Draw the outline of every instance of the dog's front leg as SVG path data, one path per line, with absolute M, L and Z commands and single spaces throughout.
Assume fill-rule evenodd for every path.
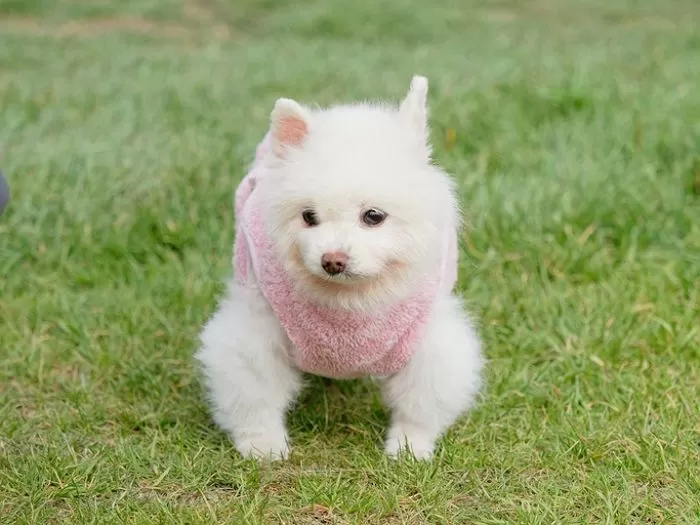
M 480 342 L 459 301 L 453 297 L 445 297 L 437 303 L 422 340 L 410 362 L 404 369 L 384 381 L 383 388 L 384 399 L 392 410 L 391 424 L 386 441 L 386 452 L 391 456 L 397 456 L 402 449 L 408 448 L 417 459 L 426 459 L 432 456 L 437 440 L 459 416 L 471 406 L 480 389 L 483 364 Z
M 201 334 L 201 347 L 197 356 L 203 367 L 212 405 L 214 421 L 230 435 L 241 455 L 261 458 L 282 459 L 288 457 L 289 447 L 285 421 L 286 412 L 301 389 L 301 375 L 290 363 L 285 355 L 286 336 L 257 287 L 232 284 L 228 295 Z

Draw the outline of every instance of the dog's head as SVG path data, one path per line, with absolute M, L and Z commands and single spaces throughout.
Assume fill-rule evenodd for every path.
M 414 76 L 409 92 L 399 108 L 367 104 L 336 106 L 326 110 L 310 110 L 289 99 L 278 99 L 271 116 L 270 147 L 267 163 L 270 174 L 259 184 L 268 231 L 285 267 L 298 284 L 300 291 L 319 301 L 333 306 L 357 309 L 371 309 L 403 297 L 416 287 L 428 272 L 437 272 L 447 228 L 454 228 L 457 211 L 451 180 L 430 162 L 426 101 L 427 79 Z

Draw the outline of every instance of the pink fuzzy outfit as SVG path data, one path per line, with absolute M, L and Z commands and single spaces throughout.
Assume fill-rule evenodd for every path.
M 267 236 L 263 212 L 254 190 L 256 181 L 266 176 L 265 158 L 269 153 L 269 139 L 267 135 L 257 148 L 255 163 L 237 188 L 235 200 L 237 223 L 234 257 L 235 278 L 242 285 L 252 280 L 257 284 L 282 325 L 293 345 L 289 356 L 295 365 L 304 372 L 333 378 L 346 379 L 364 376 L 387 376 L 396 373 L 406 365 L 419 342 L 432 308 L 439 294 L 451 291 L 457 276 L 456 228 L 445 228 L 445 241 L 440 275 L 428 275 L 415 294 L 379 313 L 369 314 L 346 310 L 335 310 L 316 304 L 299 293 Z

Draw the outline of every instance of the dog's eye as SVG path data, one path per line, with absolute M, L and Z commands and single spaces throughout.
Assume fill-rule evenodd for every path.
M 305 223 L 309 226 L 315 226 L 319 224 L 318 218 L 314 210 L 310 209 L 305 209 L 302 213 L 302 217 Z
M 382 223 L 386 219 L 387 215 L 386 213 L 377 209 L 371 208 L 364 212 L 362 216 L 362 220 L 366 225 L 371 226 L 376 226 Z

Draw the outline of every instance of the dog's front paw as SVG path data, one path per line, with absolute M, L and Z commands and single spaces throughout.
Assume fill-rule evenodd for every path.
M 245 457 L 254 459 L 276 461 L 286 460 L 289 456 L 291 451 L 286 435 L 271 435 L 250 434 L 239 436 L 236 440 L 236 447 L 240 454 Z
M 426 460 L 432 457 L 435 444 L 434 441 L 429 434 L 414 427 L 399 425 L 395 425 L 390 428 L 386 442 L 385 450 L 388 455 L 393 458 L 397 458 L 404 453 L 410 453 L 415 459 L 422 460 Z

